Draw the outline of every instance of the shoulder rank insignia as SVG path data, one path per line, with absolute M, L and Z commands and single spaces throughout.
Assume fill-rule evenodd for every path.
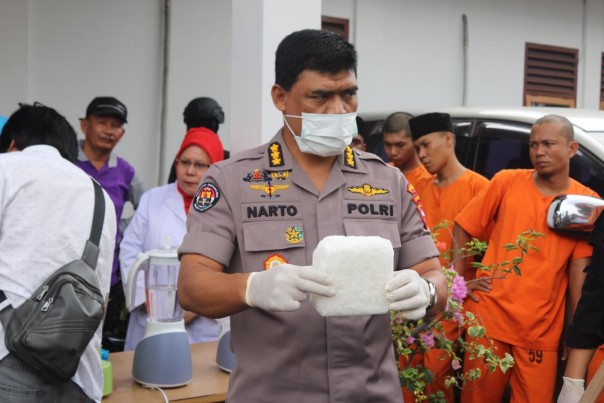
M 248 182 L 269 182 L 270 178 L 268 174 L 264 172 L 259 169 L 254 169 L 254 171 L 250 173 L 247 174 L 243 179 L 243 181 Z
M 204 212 L 216 205 L 220 198 L 220 192 L 216 185 L 207 182 L 201 184 L 196 193 L 193 199 L 193 206 L 196 211 L 200 212 Z
M 418 212 L 423 223 L 425 228 L 426 228 L 427 230 L 428 226 L 425 213 L 423 210 L 421 200 L 419 195 L 412 184 L 408 182 L 407 189 L 408 193 L 410 193 L 412 197 L 412 201 L 416 206 Z
M 369 184 L 363 184 L 362 186 L 352 187 L 348 187 L 347 190 L 352 193 L 355 193 L 360 194 L 367 197 L 371 197 L 377 195 L 390 193 L 391 192 L 387 189 L 375 188 L 373 187 Z
M 282 147 L 279 142 L 274 142 L 269 145 L 269 154 L 270 158 L 269 165 L 271 167 L 279 167 L 284 165 L 284 161 L 283 156 Z
M 348 146 L 347 146 L 344 153 L 344 164 L 348 167 L 356 169 L 357 167 L 356 159 L 352 147 Z
M 288 188 L 290 186 L 288 185 L 272 185 L 270 182 L 266 185 L 249 185 L 250 188 L 256 190 L 260 190 L 267 194 L 260 195 L 262 196 L 260 197 L 271 199 L 276 198 L 281 196 L 279 195 L 274 193 L 277 191 L 283 190 Z

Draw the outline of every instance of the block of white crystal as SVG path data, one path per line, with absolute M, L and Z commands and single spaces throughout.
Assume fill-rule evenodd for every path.
M 312 265 L 313 269 L 327 273 L 333 278 L 335 283 L 336 295 L 332 297 L 325 297 L 311 293 L 310 301 L 318 312 L 323 316 L 382 314 L 389 311 L 389 302 L 385 296 L 385 285 L 393 277 L 393 248 L 390 241 L 377 236 L 328 236 L 319 242 L 314 252 Z

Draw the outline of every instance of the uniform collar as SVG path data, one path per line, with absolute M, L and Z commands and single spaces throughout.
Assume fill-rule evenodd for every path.
M 279 130 L 267 145 L 266 143 L 260 151 L 261 154 L 264 154 L 263 158 L 262 167 L 264 171 L 291 171 L 293 164 L 293 158 L 283 139 L 283 130 Z
M 261 154 L 264 154 L 262 166 L 263 170 L 272 172 L 277 171 L 291 171 L 293 164 L 293 158 L 283 139 L 283 128 L 276 133 L 269 143 L 264 146 L 260 151 Z M 360 157 L 360 152 L 352 147 L 348 146 L 344 152 L 336 158 L 336 162 L 342 171 L 358 173 L 367 173 L 365 163 Z
M 86 155 L 83 151 L 83 148 L 84 140 L 79 140 L 78 156 L 78 160 L 87 162 L 89 161 Z M 107 160 L 107 165 L 109 168 L 113 168 L 117 167 L 117 158 L 113 152 L 112 152 L 109 157 L 108 162 Z
M 59 151 L 54 147 L 49 145 L 41 144 L 36 145 L 32 145 L 25 148 L 20 152 L 27 154 L 32 154 L 34 153 L 39 154 L 43 154 L 47 156 L 57 157 L 62 158 Z
M 367 173 L 365 162 L 360 157 L 361 153 L 357 149 L 353 149 L 351 146 L 347 146 L 347 147 L 343 154 L 337 157 L 337 161 L 342 171 L 358 173 Z

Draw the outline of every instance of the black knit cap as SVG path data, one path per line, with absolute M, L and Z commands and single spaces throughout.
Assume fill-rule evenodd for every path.
M 425 135 L 436 132 L 449 132 L 454 133 L 451 117 L 448 113 L 444 113 L 435 112 L 416 116 L 408 121 L 413 139 L 416 140 Z

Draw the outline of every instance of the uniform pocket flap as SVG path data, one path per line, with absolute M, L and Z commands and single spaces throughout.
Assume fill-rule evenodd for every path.
M 394 249 L 401 247 L 400 235 L 397 223 L 394 221 L 357 219 L 345 219 L 344 222 L 345 231 L 347 236 L 378 236 L 390 240 Z
M 305 247 L 303 224 L 301 220 L 280 220 L 278 221 L 271 221 L 249 222 L 243 223 L 243 230 L 245 250 L 249 252 L 260 251 L 279 250 L 292 248 Z

